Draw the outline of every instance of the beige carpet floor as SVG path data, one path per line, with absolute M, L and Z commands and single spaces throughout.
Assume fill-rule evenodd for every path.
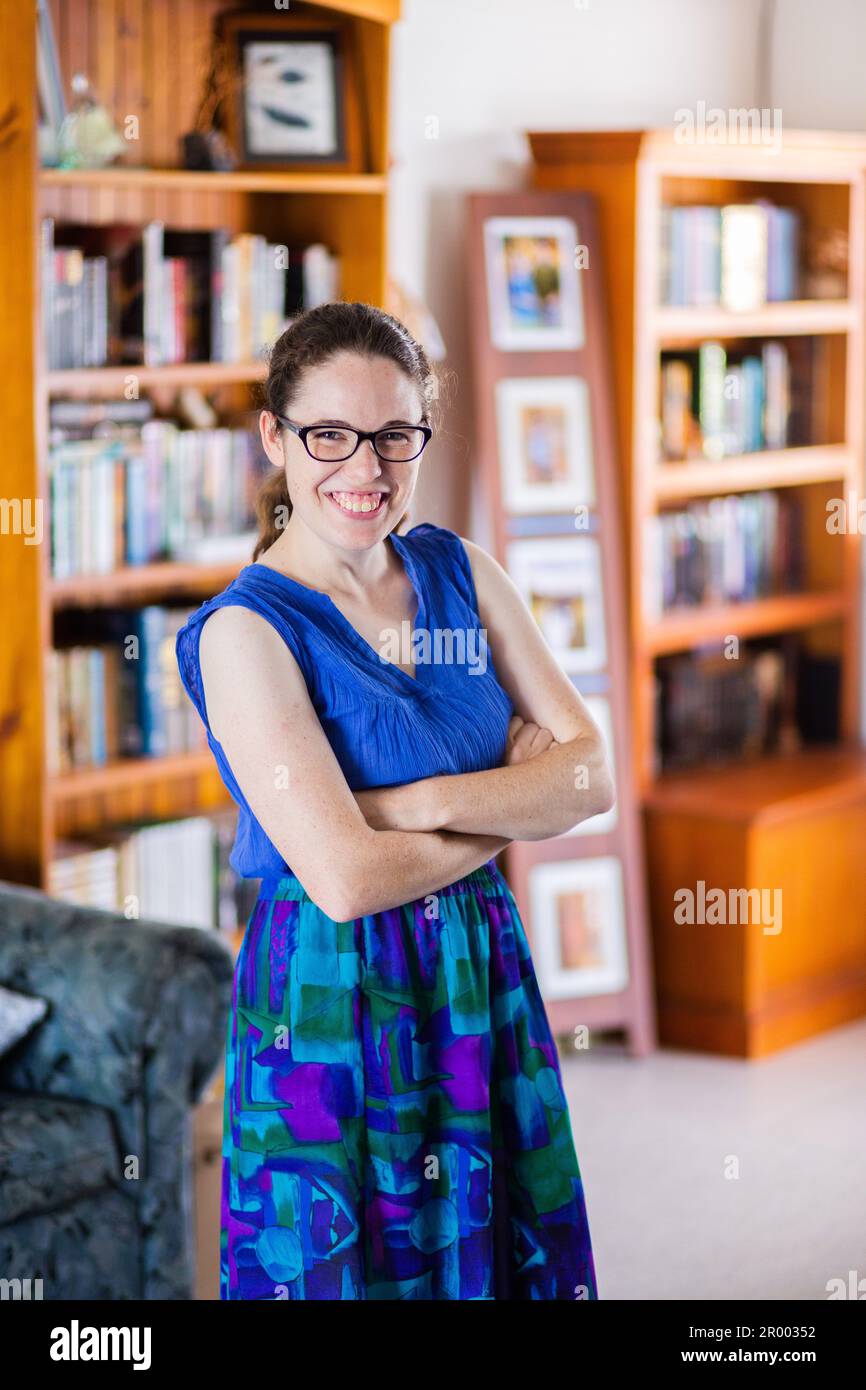
M 866 1020 L 828 1033 L 756 1063 L 664 1049 L 643 1060 L 632 1059 L 607 1040 L 561 1061 L 585 1188 L 601 1297 L 611 1299 L 789 1299 L 827 1300 L 827 1282 L 856 1272 L 866 1298 Z

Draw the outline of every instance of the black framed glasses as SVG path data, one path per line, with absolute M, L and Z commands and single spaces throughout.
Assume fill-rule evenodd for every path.
M 433 430 L 425 425 L 395 425 L 369 432 L 328 424 L 300 426 L 286 417 L 272 412 L 277 420 L 298 436 L 311 457 L 320 462 L 341 462 L 351 458 L 363 441 L 369 439 L 378 457 L 387 462 L 409 462 L 420 456 L 432 436 Z

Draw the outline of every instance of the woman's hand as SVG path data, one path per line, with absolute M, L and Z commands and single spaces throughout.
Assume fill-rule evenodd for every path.
M 550 730 L 539 726 L 531 721 L 524 721 L 519 715 L 514 715 L 510 722 L 507 736 L 505 760 L 502 766 L 512 766 L 528 761 L 549 748 L 558 746 Z
M 399 785 L 380 787 L 356 791 L 353 795 L 369 827 L 378 831 L 428 831 L 438 828 L 428 808 L 424 781 Z

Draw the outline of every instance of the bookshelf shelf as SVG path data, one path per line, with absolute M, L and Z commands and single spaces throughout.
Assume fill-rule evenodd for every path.
M 797 486 L 848 478 L 855 464 L 853 453 L 846 445 L 802 446 L 780 451 L 763 451 L 728 457 L 718 463 L 698 460 L 658 464 L 651 473 L 651 488 L 658 503 L 724 493 Z
M 159 598 L 178 597 L 203 599 L 220 591 L 238 573 L 238 564 L 207 565 L 166 561 L 147 565 L 123 567 L 109 574 L 81 576 L 62 580 L 54 579 L 50 581 L 50 596 L 53 609 L 97 607 L 149 602 Z
M 42 169 L 39 176 L 40 187 L 48 189 L 123 191 L 189 192 L 207 195 L 238 192 L 286 195 L 295 194 L 383 194 L 387 188 L 387 176 L 380 174 L 308 173 L 236 170 L 220 172 L 167 169 L 132 168 L 120 165 L 98 170 L 70 169 Z
M 855 326 L 857 319 L 857 305 L 848 300 L 805 300 L 768 304 L 750 312 L 735 312 L 718 307 L 660 306 L 649 316 L 648 328 L 662 346 L 669 347 L 696 344 L 709 339 L 754 337 L 793 336 L 846 333 Z
M 655 656 L 687 651 L 703 642 L 733 634 L 741 638 L 800 629 L 839 619 L 847 613 L 850 600 L 845 590 L 822 593 L 785 594 L 742 603 L 717 606 L 696 606 L 683 612 L 670 612 L 655 623 L 643 627 L 642 651 Z
M 250 383 L 264 379 L 267 370 L 265 362 L 256 360 L 236 363 L 208 362 L 194 362 L 152 367 L 131 364 L 118 366 L 67 369 L 48 372 L 44 382 L 49 395 L 103 395 L 107 393 L 122 392 L 132 376 L 142 389 L 191 385 L 209 387 Z
M 693 772 L 668 773 L 659 777 L 648 795 L 647 803 L 653 810 L 691 814 L 701 813 L 704 808 L 707 788 L 711 787 L 715 795 L 715 812 L 722 819 L 749 818 L 753 824 L 776 825 L 800 811 L 804 804 L 824 803 L 828 808 L 837 808 L 842 797 L 853 803 L 862 798 L 866 781 L 866 753 L 860 748 L 847 748 L 815 748 L 757 758 L 746 765 L 720 764 L 697 775 Z
M 213 759 L 208 749 L 200 752 L 157 758 L 126 759 L 102 766 L 82 769 L 49 778 L 50 796 L 55 803 L 67 803 L 78 799 L 160 783 L 175 782 L 210 774 L 213 768 Z

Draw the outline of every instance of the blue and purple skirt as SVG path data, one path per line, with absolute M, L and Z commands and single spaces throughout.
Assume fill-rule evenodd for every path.
M 558 1061 L 522 924 L 511 892 L 493 861 L 428 898 L 341 924 L 324 915 L 292 874 L 263 884 L 238 956 L 228 1037 L 222 1179 L 221 1298 L 228 1300 L 320 1299 L 325 1300 L 569 1300 L 598 1298 L 584 1196 Z

